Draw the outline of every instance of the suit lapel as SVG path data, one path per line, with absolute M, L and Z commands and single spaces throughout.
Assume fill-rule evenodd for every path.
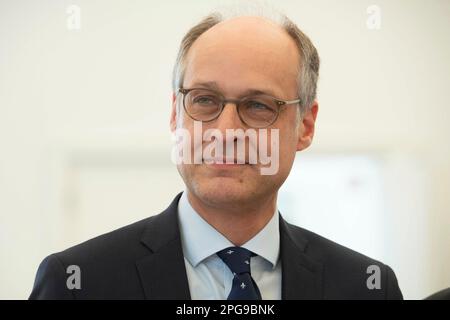
M 322 264 L 312 259 L 306 255 L 307 241 L 302 235 L 300 229 L 287 223 L 280 215 L 280 251 L 282 266 L 282 299 L 290 300 L 311 299 L 323 299 L 322 280 Z
M 177 207 L 181 192 L 175 198 L 169 207 L 162 213 L 154 217 L 149 221 L 148 225 L 143 234 L 141 241 L 150 251 L 150 254 L 136 261 L 136 265 L 138 270 L 146 298 L 153 300 L 165 299 L 172 300 L 177 300 L 190 299 L 190 295 L 188 281 L 184 261 L 178 224 L 177 211 Z

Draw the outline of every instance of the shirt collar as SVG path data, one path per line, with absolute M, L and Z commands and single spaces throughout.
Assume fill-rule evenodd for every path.
M 178 204 L 178 215 L 183 251 L 186 258 L 193 267 L 195 267 L 206 258 L 221 250 L 234 245 L 199 215 L 192 207 L 188 200 L 186 192 L 183 192 Z M 267 225 L 256 235 L 242 246 L 270 262 L 274 269 L 276 265 L 279 257 L 280 246 L 279 227 L 279 218 L 276 210 Z

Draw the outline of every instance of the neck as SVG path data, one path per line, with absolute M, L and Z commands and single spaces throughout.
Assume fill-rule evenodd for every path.
M 223 205 L 217 206 L 206 203 L 189 191 L 186 191 L 189 202 L 195 211 L 206 221 L 236 246 L 241 246 L 254 237 L 257 233 L 263 229 L 273 216 L 276 206 L 277 193 L 265 199 L 259 199 L 253 203 L 246 203 L 242 205 Z

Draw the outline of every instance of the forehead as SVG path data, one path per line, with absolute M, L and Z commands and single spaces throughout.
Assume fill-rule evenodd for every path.
M 225 93 L 238 95 L 241 90 L 251 89 L 270 89 L 271 93 L 281 96 L 292 95 L 296 90 L 299 61 L 298 49 L 293 39 L 281 27 L 266 19 L 257 17 L 241 17 L 221 22 L 201 35 L 194 43 L 187 56 L 184 83 L 184 87 L 191 87 L 197 83 L 214 81 Z

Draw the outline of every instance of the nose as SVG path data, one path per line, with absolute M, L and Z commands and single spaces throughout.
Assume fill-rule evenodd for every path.
M 210 124 L 210 128 L 213 128 L 220 131 L 222 137 L 222 141 L 220 141 L 223 145 L 224 152 L 229 152 L 231 151 L 224 151 L 229 148 L 235 149 L 238 138 L 233 134 L 227 134 L 227 129 L 233 129 L 231 130 L 239 129 L 243 127 L 243 123 L 241 121 L 237 111 L 237 106 L 235 102 L 227 101 L 224 106 L 222 112 L 217 119 Z
M 237 106 L 235 102 L 226 102 L 226 103 L 221 113 L 212 126 L 220 130 L 221 130 L 222 134 L 226 135 L 226 129 L 233 129 L 242 128 L 243 126 L 237 111 Z

